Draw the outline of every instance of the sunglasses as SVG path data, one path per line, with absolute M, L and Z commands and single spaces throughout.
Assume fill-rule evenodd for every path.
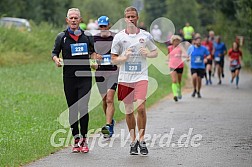
M 103 28 L 109 27 L 106 25 L 101 25 L 98 27 Z

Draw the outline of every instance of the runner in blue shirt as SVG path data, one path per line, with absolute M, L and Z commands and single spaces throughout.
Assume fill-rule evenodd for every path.
M 224 57 L 227 51 L 225 44 L 222 42 L 221 41 L 220 35 L 216 37 L 216 42 L 214 42 L 214 60 L 216 65 L 217 71 L 218 76 L 219 80 L 218 84 L 221 84 L 221 74 L 223 79 L 224 77 L 224 73 L 223 69 L 224 65 Z
M 194 45 L 190 46 L 188 51 L 190 56 L 191 68 L 191 73 L 192 77 L 193 85 L 194 90 L 192 96 L 194 98 L 197 93 L 198 98 L 201 98 L 200 90 L 201 88 L 201 81 L 203 77 L 204 79 L 205 73 L 205 63 L 207 60 L 206 58 L 211 56 L 209 52 L 206 47 L 202 46 L 201 45 L 201 37 L 199 36 L 194 39 L 195 41 Z

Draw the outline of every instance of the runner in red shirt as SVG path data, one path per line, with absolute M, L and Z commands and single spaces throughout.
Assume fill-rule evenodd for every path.
M 209 57 L 207 57 L 207 62 L 205 63 L 206 69 L 205 77 L 206 79 L 206 85 L 211 84 L 212 84 L 211 78 L 212 70 L 211 72 L 212 67 L 213 53 L 213 44 L 209 39 L 209 37 L 205 37 L 204 40 L 203 42 L 202 40 L 202 45 L 206 47 L 210 53 L 211 56 Z M 207 77 L 207 73 L 208 75 L 210 77 Z
M 242 53 L 239 49 L 239 44 L 235 42 L 233 42 L 232 48 L 229 49 L 228 53 L 230 64 L 230 69 L 232 76 L 231 81 L 229 82 L 233 83 L 234 78 L 236 78 L 236 88 L 238 88 L 239 78 L 239 74 L 241 67 Z

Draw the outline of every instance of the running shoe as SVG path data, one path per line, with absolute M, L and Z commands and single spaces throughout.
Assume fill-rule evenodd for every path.
M 208 79 L 207 81 L 206 79 L 206 85 L 210 84 L 209 83 Z
M 173 96 L 175 97 L 173 98 L 176 103 L 178 101 L 178 97 L 177 96 Z
M 147 155 L 148 154 L 148 150 L 146 146 L 146 142 L 145 141 L 141 141 L 139 145 L 141 155 L 142 154 L 143 155 Z
M 110 132 L 111 136 L 114 134 L 114 130 L 115 120 L 113 118 L 112 121 L 110 128 Z
M 79 139 L 75 139 L 74 142 L 74 144 L 72 148 L 72 152 L 75 153 L 79 153 L 80 152 Z
M 231 79 L 230 81 L 231 85 L 233 83 L 233 79 Z
M 108 123 L 106 126 L 102 127 L 102 130 L 101 131 L 104 136 L 104 138 L 109 138 L 110 136 L 110 126 Z
M 223 72 L 222 74 L 222 78 L 226 77 L 225 76 Z
M 86 138 L 84 138 L 80 140 L 80 152 L 87 153 L 89 152 L 88 144 L 87 143 Z
M 202 97 L 200 93 L 201 92 L 197 92 L 198 99 L 199 98 L 201 98 Z
M 195 97 L 196 93 L 197 93 L 195 89 L 193 93 L 192 92 L 192 97 Z
M 138 150 L 139 142 L 137 141 L 135 141 L 131 143 L 130 146 L 130 155 L 138 155 Z
M 112 119 L 112 123 L 110 124 L 105 125 L 107 126 L 102 127 L 102 130 L 101 131 L 104 136 L 104 138 L 109 138 L 113 136 L 114 132 L 114 127 L 115 123 L 114 119 Z
M 222 84 L 221 79 L 218 83 L 218 85 L 221 85 Z
M 181 91 L 182 90 L 178 89 L 178 99 L 182 99 L 182 96 Z
M 209 84 L 212 85 L 212 81 L 210 80 L 209 79 Z

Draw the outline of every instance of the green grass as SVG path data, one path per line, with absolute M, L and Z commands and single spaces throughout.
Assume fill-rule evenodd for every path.
M 16 29 L 7 29 L 0 26 L 0 44 L 1 42 L 0 49 L 0 66 L 14 66 L 20 64 L 25 64 L 37 62 L 45 62 L 49 60 L 55 37 L 56 37 L 57 33 L 61 31 L 60 29 L 56 29 L 52 26 L 46 23 L 42 23 L 37 26 L 33 24 L 31 32 L 21 32 Z
M 9 61 L 2 61 L 0 69 L 0 121 L 0 166 L 20 166 L 50 154 L 62 148 L 63 147 L 53 147 L 50 142 L 50 138 L 55 131 L 59 129 L 65 128 L 58 123 L 58 118 L 67 108 L 63 90 L 62 75 L 62 68 L 56 68 L 54 64 L 50 59 L 50 52 L 56 33 L 52 33 L 42 30 L 40 31 L 35 28 L 33 30 L 34 35 L 30 34 L 16 32 L 18 37 L 23 39 L 27 34 L 32 41 L 34 38 L 34 44 L 28 40 L 22 44 L 14 43 L 21 48 L 14 48 L 14 46 L 5 46 L 1 45 L 0 52 L 0 59 L 5 58 Z M 147 106 L 149 107 L 171 92 L 170 85 L 170 79 L 169 75 L 162 75 L 154 66 L 150 66 L 149 71 L 149 76 L 155 78 L 158 84 L 158 89 L 147 100 Z M 89 129 L 96 129 L 101 127 L 105 122 L 105 117 L 102 111 L 102 105 L 100 104 L 90 112 L 90 118 Z M 118 121 L 123 120 L 125 116 L 118 108 L 119 103 L 115 100 L 116 111 L 115 118 Z M 62 133 L 56 136 L 55 141 L 59 141 L 59 138 L 66 138 L 68 133 Z M 10 39 L 6 36 L 0 40 L 5 39 L 4 45 L 8 44 L 11 45 Z M 22 57 L 25 57 L 25 52 L 32 57 L 24 61 Z M 12 56 L 17 56 L 20 61 L 15 62 Z M 36 40 L 35 35 L 44 37 L 39 38 L 43 41 Z M 99 93 L 93 93 L 91 96 L 99 97 Z M 27 49 L 34 45 L 39 45 L 31 49 Z M 7 30 L 0 29 L 0 33 Z M 167 50 L 164 46 L 161 50 Z M 69 127 L 65 129 L 69 133 Z M 48 39 L 52 40 L 49 43 Z M 20 39 L 15 40 L 20 41 Z M 27 48 L 22 48 L 27 46 Z
M 2 166 L 17 166 L 29 162 L 33 159 L 49 154 L 54 151 L 54 148 L 48 146 L 49 144 L 50 134 L 60 127 L 57 123 L 56 119 L 60 111 L 67 107 L 66 106 L 63 96 L 62 85 L 60 80 L 61 76 L 60 71 L 56 71 L 50 64 L 32 64 L 30 65 L 26 65 L 8 68 L 0 68 L 0 74 L 1 78 L 0 83 L 0 96 L 1 104 L 0 109 L 1 117 L 0 115 L 1 122 L 0 123 L 1 127 L 0 140 L 0 160 Z

